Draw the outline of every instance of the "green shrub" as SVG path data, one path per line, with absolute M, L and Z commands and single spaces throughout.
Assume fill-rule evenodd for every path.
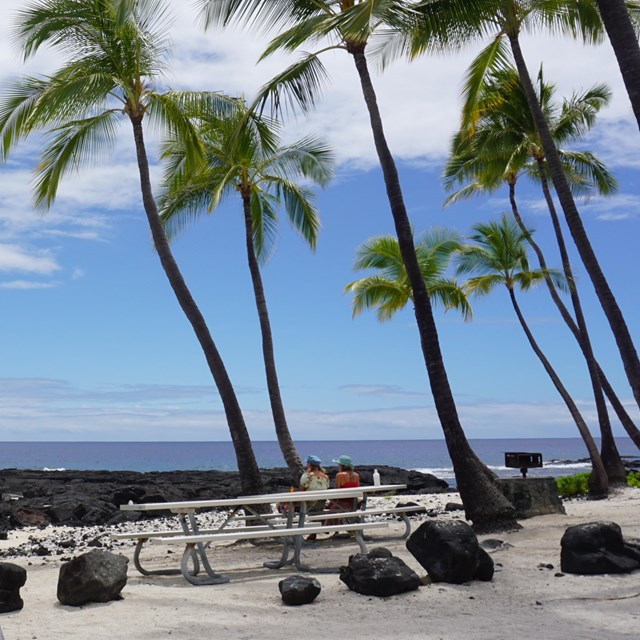
M 636 487 L 640 488 L 640 472 L 635 472 L 631 471 L 627 476 L 627 484 L 632 487 Z
M 588 494 L 588 480 L 591 473 L 581 473 L 569 476 L 555 477 L 555 481 L 558 494 L 562 497 L 569 497 L 579 495 L 584 495 Z M 640 488 L 640 472 L 632 472 L 627 473 L 627 485 Z
M 558 477 L 555 480 L 556 486 L 558 493 L 561 497 L 569 497 L 577 495 L 583 495 L 588 494 L 588 480 L 590 476 L 590 473 L 580 473 L 575 475 Z

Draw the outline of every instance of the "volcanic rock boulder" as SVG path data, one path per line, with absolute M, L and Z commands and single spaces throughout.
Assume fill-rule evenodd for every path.
M 5 613 L 22 609 L 24 603 L 20 596 L 20 589 L 26 582 L 27 574 L 24 568 L 12 563 L 0 563 L 0 613 Z
M 468 524 L 460 520 L 447 522 L 428 521 L 422 524 L 407 540 L 406 547 L 426 571 L 433 582 L 445 582 L 459 584 L 475 579 L 484 580 L 491 580 L 493 573 L 493 560 L 480 546 L 473 530 Z
M 561 539 L 561 570 L 566 573 L 589 575 L 612 573 L 627 573 L 640 568 L 640 549 L 636 543 L 624 541 L 621 529 L 615 522 L 592 522 L 572 526 L 567 528 Z
M 380 597 L 387 597 L 408 591 L 415 590 L 423 584 L 419 576 L 400 559 L 392 555 L 390 551 L 384 548 L 376 548 L 365 554 L 350 555 L 348 566 L 340 566 L 340 578 L 351 590 L 364 595 L 370 595 Z
M 308 604 L 314 601 L 321 591 L 321 585 L 316 579 L 299 575 L 292 575 L 280 581 L 278 586 L 284 603 L 288 605 L 299 605 Z
M 127 581 L 127 567 L 128 561 L 126 557 L 101 550 L 94 550 L 81 555 L 62 565 L 60 569 L 57 591 L 58 600 L 64 605 L 80 606 L 90 602 L 107 602 L 118 598 Z

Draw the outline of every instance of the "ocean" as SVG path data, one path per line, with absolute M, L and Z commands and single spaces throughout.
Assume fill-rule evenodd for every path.
M 232 442 L 1 442 L 0 447 L 0 468 L 106 470 L 160 471 L 177 470 L 237 470 Z M 318 455 L 326 465 L 333 465 L 332 460 L 343 454 L 351 455 L 356 465 L 387 465 L 431 473 L 455 486 L 455 480 L 444 440 L 384 440 L 342 441 L 301 441 L 295 444 L 302 458 L 310 454 Z M 544 468 L 529 470 L 529 476 L 562 476 L 590 470 L 586 448 L 580 438 L 555 438 L 551 439 L 471 439 L 470 444 L 480 459 L 501 477 L 518 476 L 520 471 L 504 466 L 504 452 L 537 452 L 542 453 Z M 252 444 L 260 468 L 285 467 L 277 441 L 257 441 Z M 638 458 L 640 454 L 629 438 L 616 438 L 620 455 Z

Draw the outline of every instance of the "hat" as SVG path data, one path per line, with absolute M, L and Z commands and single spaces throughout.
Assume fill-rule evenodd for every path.
M 307 463 L 310 463 L 316 465 L 320 465 L 322 461 L 321 460 L 320 458 L 314 455 L 309 455 L 306 460 Z
M 352 467 L 353 465 L 351 457 L 347 455 L 342 455 L 335 459 L 334 458 L 333 462 L 342 466 L 347 467 Z

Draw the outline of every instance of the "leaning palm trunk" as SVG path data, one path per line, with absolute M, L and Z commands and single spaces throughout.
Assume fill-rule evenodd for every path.
M 277 438 L 281 451 L 290 471 L 293 485 L 298 487 L 298 481 L 304 470 L 288 428 L 279 386 L 275 362 L 274 349 L 270 324 L 262 280 L 253 242 L 253 227 L 250 203 L 250 195 L 243 195 L 243 205 L 248 262 L 252 281 L 261 330 L 263 354 L 267 384 Z
M 594 497 L 606 495 L 608 491 L 608 483 L 607 474 L 595 442 L 586 424 L 573 400 L 550 363 L 536 342 L 522 314 L 516 299 L 513 289 L 509 288 L 509 295 L 516 314 L 530 344 L 565 403 L 573 418 L 583 440 L 587 447 L 593 469 L 589 479 L 589 493 Z
M 625 0 L 596 0 L 598 9 L 616 57 L 638 126 L 640 127 L 640 48 L 637 35 L 630 19 Z
M 621 423 L 636 446 L 640 449 L 640 431 L 636 426 L 613 389 L 600 365 L 596 360 L 596 365 L 600 382 L 604 391 Z M 515 198 L 515 186 L 513 181 L 509 181 L 509 195 L 513 216 L 527 241 L 536 254 L 540 267 L 543 271 L 547 271 L 547 265 L 542 251 L 529 232 L 520 215 Z M 561 299 L 551 278 L 546 274 L 545 279 L 550 295 L 566 324 L 579 343 L 581 339 L 579 329 L 571 315 Z
M 596 405 L 601 434 L 601 456 L 610 484 L 626 484 L 626 472 L 615 443 L 600 380 L 575 281 L 572 271 L 560 223 L 551 194 L 546 176 L 546 167 L 544 162 L 541 158 L 537 158 L 537 162 L 544 196 L 549 210 L 561 258 L 564 273 L 568 283 L 570 295 L 580 336 L 579 345 L 587 363 Z
M 348 51 L 353 56 L 369 113 L 375 145 L 383 174 L 387 193 L 403 260 L 413 293 L 415 312 L 422 348 L 435 405 L 443 430 L 448 451 L 452 461 L 457 484 L 465 509 L 467 519 L 471 519 L 477 531 L 512 528 L 515 524 L 515 511 L 491 477 L 491 473 L 473 452 L 462 429 L 442 358 L 437 331 L 428 294 L 418 264 L 409 220 L 406 211 L 395 163 L 387 144 L 375 93 L 371 80 L 364 51 L 365 44 L 348 44 Z
M 619 350 L 625 371 L 636 401 L 640 407 L 640 362 L 628 328 L 621 311 L 597 260 L 577 209 L 556 148 L 551 136 L 547 123 L 541 109 L 525 63 L 517 34 L 510 33 L 509 38 L 513 55 L 519 75 L 544 151 L 554 185 L 573 239 L 607 319 Z
M 172 255 L 166 235 L 163 229 L 152 192 L 141 117 L 132 116 L 130 116 L 133 128 L 144 208 L 152 234 L 154 245 L 166 275 L 180 305 L 192 326 L 202 348 L 210 370 L 219 391 L 229 426 L 237 461 L 242 491 L 246 495 L 264 493 L 264 488 L 243 416 L 232 385 L 223 362 L 207 327 L 204 319 L 192 296 Z

